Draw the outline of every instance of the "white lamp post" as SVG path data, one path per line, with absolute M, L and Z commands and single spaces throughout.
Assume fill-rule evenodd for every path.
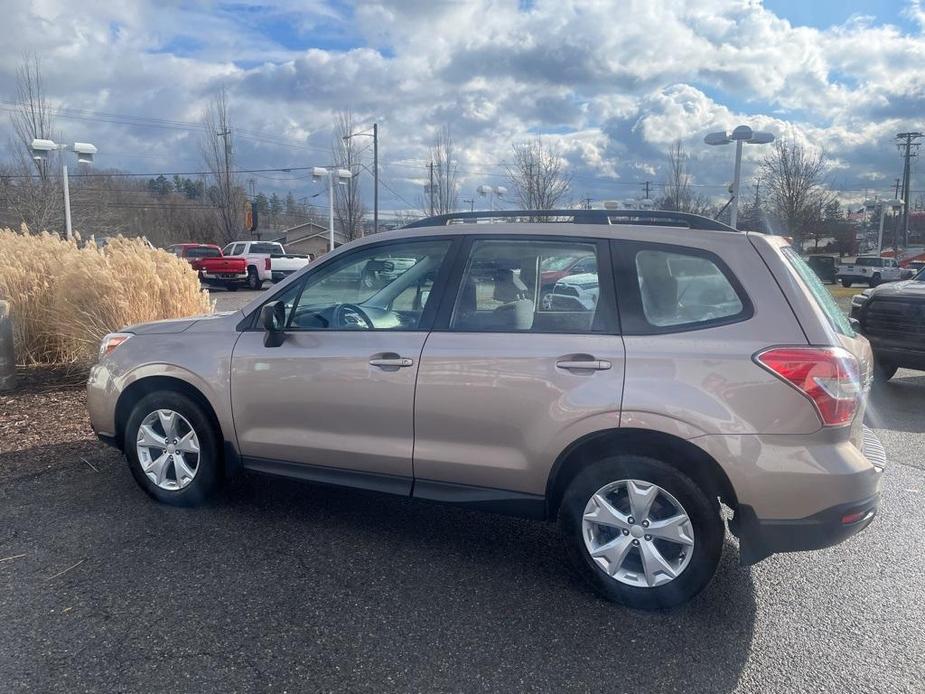
M 709 145 L 719 146 L 736 142 L 736 149 L 734 175 L 732 190 L 732 198 L 730 214 L 730 226 L 736 229 L 740 181 L 742 149 L 743 143 L 754 144 L 767 144 L 773 142 L 774 135 L 767 132 L 753 131 L 749 126 L 739 125 L 730 134 L 724 131 L 710 133 L 704 137 L 704 142 Z
M 502 186 L 494 186 L 480 185 L 477 189 L 478 194 L 483 197 L 487 196 L 489 199 L 489 211 L 493 211 L 493 197 L 503 197 L 503 195 L 507 193 L 507 189 Z
M 887 209 L 894 209 L 903 207 L 904 202 L 900 199 L 893 199 L 889 200 L 871 200 L 865 201 L 865 208 L 874 209 L 878 206 L 880 207 L 880 216 L 878 236 L 877 247 L 877 253 L 878 257 L 882 253 L 883 235 L 885 214 Z
M 43 139 L 32 139 L 31 148 L 34 160 L 41 161 L 46 159 L 49 151 L 63 151 L 71 148 L 77 155 L 77 162 L 91 164 L 94 156 L 98 150 L 93 144 L 76 142 L 72 146 L 64 144 L 58 144 L 51 140 Z M 66 238 L 70 240 L 72 236 L 71 211 L 70 207 L 68 169 L 65 161 L 62 166 L 64 199 L 65 207 Z
M 312 177 L 315 182 L 324 177 L 328 178 L 329 208 L 329 251 L 333 251 L 335 246 L 334 229 L 334 190 L 335 178 L 338 185 L 345 185 L 353 175 L 349 170 L 332 167 L 314 167 L 312 171 Z

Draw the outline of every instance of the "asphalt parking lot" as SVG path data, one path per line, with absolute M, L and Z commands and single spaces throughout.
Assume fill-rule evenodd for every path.
M 668 613 L 638 613 L 601 601 L 569 570 L 555 526 L 394 498 L 248 476 L 237 477 L 212 505 L 194 511 L 157 505 L 138 490 L 120 456 L 90 439 L 40 442 L 20 454 L 51 461 L 38 470 L 5 472 L 11 453 L 0 454 L 0 691 L 450 691 L 765 692 L 832 691 L 921 692 L 925 676 L 925 455 L 925 375 L 902 370 L 892 382 L 874 391 L 869 416 L 892 461 L 885 475 L 881 513 L 868 530 L 840 546 L 814 553 L 776 556 L 748 569 L 737 566 L 737 546 L 729 539 L 716 579 L 692 603 Z M 247 292 L 222 295 L 245 304 Z

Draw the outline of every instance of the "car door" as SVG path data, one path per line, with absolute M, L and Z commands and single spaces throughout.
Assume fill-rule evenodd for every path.
M 573 442 L 592 432 L 619 426 L 625 349 L 619 334 L 610 257 L 604 241 L 573 237 L 479 236 L 469 241 L 454 269 L 453 291 L 445 294 L 434 331 L 428 336 L 419 367 L 415 409 L 414 496 L 447 499 L 468 497 L 541 503 L 549 474 L 558 455 Z M 541 269 L 556 266 L 559 257 L 592 256 L 599 272 L 600 298 L 592 305 L 544 301 Z
M 443 269 L 455 239 L 448 238 L 401 240 L 366 245 L 335 257 L 271 297 L 285 306 L 285 339 L 277 346 L 266 346 L 261 328 L 246 329 L 236 344 L 232 357 L 231 384 L 233 413 L 239 449 L 245 467 L 404 493 L 410 491 L 413 436 L 413 405 L 415 381 L 420 355 L 445 277 Z M 402 268 L 371 286 L 360 282 L 363 268 L 372 263 L 391 263 Z

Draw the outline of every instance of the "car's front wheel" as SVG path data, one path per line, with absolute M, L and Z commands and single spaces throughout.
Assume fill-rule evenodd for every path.
M 254 291 L 257 291 L 261 289 L 263 283 L 259 276 L 257 269 L 253 266 L 248 267 L 248 275 L 247 284 L 248 288 Z
M 221 461 L 216 433 L 210 419 L 199 404 L 184 394 L 172 391 L 159 391 L 143 397 L 132 410 L 126 425 L 124 435 L 124 447 L 132 473 L 137 482 L 150 496 L 164 503 L 181 506 L 194 506 L 202 503 L 215 491 L 221 480 Z
M 669 608 L 687 601 L 703 589 L 713 576 L 721 556 L 724 531 L 717 500 L 709 497 L 688 477 L 672 466 L 653 458 L 635 455 L 619 455 L 593 463 L 577 475 L 566 490 L 559 514 L 560 526 L 568 541 L 569 552 L 573 563 L 597 591 L 609 599 L 634 608 L 647 609 Z
M 842 286 L 845 288 L 849 288 L 852 286 L 852 282 L 850 280 L 846 279 L 841 279 L 840 281 Z

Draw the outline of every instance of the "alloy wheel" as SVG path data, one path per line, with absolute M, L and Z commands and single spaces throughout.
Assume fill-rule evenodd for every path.
M 619 480 L 605 485 L 592 495 L 585 506 L 582 518 L 582 534 L 586 548 L 592 559 L 605 573 L 621 583 L 636 587 L 649 588 L 664 585 L 681 575 L 690 563 L 695 541 L 693 526 L 688 513 L 677 499 L 660 486 L 641 480 Z
M 179 413 L 168 409 L 158 409 L 146 416 L 139 427 L 136 442 L 137 455 L 143 472 L 155 485 L 164 490 L 175 491 L 183 489 L 193 481 L 199 468 L 200 448 L 198 436 L 189 421 Z

